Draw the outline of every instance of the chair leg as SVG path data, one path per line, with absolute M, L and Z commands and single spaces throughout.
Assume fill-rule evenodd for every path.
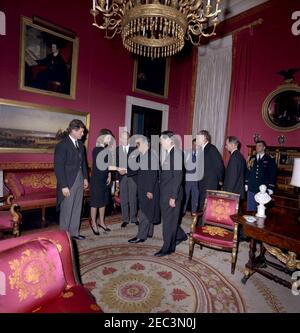
M 189 260 L 191 260 L 193 256 L 194 248 L 195 243 L 194 242 L 191 236 L 189 239 Z
M 237 257 L 237 250 L 238 249 L 234 248 L 232 250 L 232 259 L 231 270 L 231 274 L 234 274 L 236 265 Z

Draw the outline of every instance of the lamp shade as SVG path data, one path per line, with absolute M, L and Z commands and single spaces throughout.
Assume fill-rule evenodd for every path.
M 297 187 L 300 187 L 300 158 L 295 158 L 294 161 L 293 173 L 292 174 L 291 182 L 290 184 Z

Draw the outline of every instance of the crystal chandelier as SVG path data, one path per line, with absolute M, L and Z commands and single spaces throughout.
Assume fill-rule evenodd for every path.
M 90 12 L 94 18 L 93 25 L 101 29 L 105 30 L 105 37 L 111 39 L 117 34 L 121 34 L 124 47 L 129 51 L 142 56 L 155 58 L 172 56 L 183 48 L 185 40 L 189 40 L 194 46 L 199 46 L 201 37 L 203 36 L 207 37 L 215 35 L 215 30 L 218 23 L 218 16 L 220 13 L 219 5 L 221 0 L 216 0 L 212 1 L 208 0 L 93 0 L 93 7 Z

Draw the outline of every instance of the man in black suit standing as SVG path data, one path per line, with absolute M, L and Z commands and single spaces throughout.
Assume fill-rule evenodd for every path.
M 166 156 L 164 161 L 161 166 L 160 179 L 160 203 L 163 225 L 163 240 L 164 242 L 162 248 L 154 255 L 161 257 L 173 253 L 177 245 L 181 242 L 187 240 L 187 236 L 183 230 L 179 225 L 181 208 L 183 197 L 183 188 L 182 184 L 183 180 L 183 156 L 182 151 L 175 147 L 175 139 L 173 131 L 165 131 L 161 133 L 160 140 L 162 148 L 166 150 Z
M 203 210 L 205 200 L 206 196 L 206 190 L 218 190 L 222 183 L 224 176 L 224 164 L 221 156 L 218 150 L 215 146 L 210 143 L 211 139 L 209 132 L 205 130 L 201 130 L 196 138 L 197 143 L 200 147 L 200 152 L 204 153 L 203 154 L 204 162 L 204 173 L 203 177 L 199 182 L 199 193 L 200 197 L 199 202 L 199 209 Z
M 149 140 L 144 136 L 139 136 L 136 140 L 136 145 L 139 152 L 138 158 L 139 168 L 137 172 L 137 185 L 139 209 L 139 226 L 137 236 L 127 241 L 130 243 L 137 243 L 144 242 L 149 237 L 153 237 L 154 225 L 160 223 L 159 187 L 159 162 L 158 157 L 155 152 L 151 151 L 149 147 Z
M 129 222 L 134 223 L 137 225 L 140 223 L 137 220 L 137 181 L 136 179 L 137 175 L 137 171 L 130 168 L 130 164 L 129 158 L 136 159 L 135 153 L 136 147 L 129 144 L 129 132 L 123 131 L 120 135 L 119 142 L 120 140 L 120 145 L 116 149 L 116 167 L 127 169 L 127 174 L 120 174 L 120 173 L 116 175 L 117 179 L 116 179 L 119 184 L 120 190 L 121 206 L 122 222 L 121 226 L 122 228 L 126 227 Z
M 83 144 L 80 140 L 84 134 L 85 126 L 81 120 L 75 119 L 71 121 L 67 130 L 68 135 L 56 145 L 54 156 L 54 168 L 57 181 L 57 207 L 60 211 L 60 215 L 59 219 L 60 229 L 68 231 L 73 239 L 80 240 L 86 237 L 79 235 L 80 221 L 83 197 L 83 190 L 88 187 L 88 176 L 84 149 Z
M 240 200 L 245 199 L 245 188 L 246 166 L 246 161 L 242 154 L 240 153 L 239 149 L 240 143 L 238 139 L 234 136 L 227 136 L 226 143 L 225 147 L 231 155 L 228 164 L 225 174 L 224 185 L 223 187 L 224 191 L 240 194 Z

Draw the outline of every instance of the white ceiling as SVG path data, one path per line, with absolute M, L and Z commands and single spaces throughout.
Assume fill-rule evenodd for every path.
M 259 5 L 265 2 L 270 1 L 268 0 L 222 0 L 220 6 L 222 10 L 220 17 L 221 22 L 222 20 L 227 19 L 237 15 L 249 9 Z

